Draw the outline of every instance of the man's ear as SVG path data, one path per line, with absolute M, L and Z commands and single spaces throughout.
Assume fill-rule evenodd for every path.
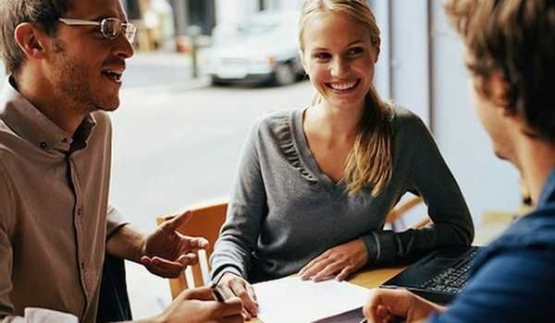
M 15 39 L 18 45 L 23 52 L 27 58 L 42 59 L 45 57 L 44 35 L 37 27 L 30 23 L 20 23 L 16 28 L 14 34 Z
M 487 86 L 490 94 L 491 100 L 493 104 L 501 108 L 507 113 L 512 115 L 515 112 L 509 108 L 510 100 L 510 93 L 511 89 L 510 85 L 506 80 L 502 73 L 495 71 L 490 75 Z

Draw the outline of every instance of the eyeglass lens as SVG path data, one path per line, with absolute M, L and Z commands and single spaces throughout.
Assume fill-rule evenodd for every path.
M 129 42 L 133 42 L 136 33 L 136 29 L 133 25 L 129 24 L 125 24 L 120 20 L 116 18 L 106 18 L 101 21 L 101 31 L 104 36 L 109 39 L 114 39 L 118 37 L 122 32 Z
M 123 27 L 121 21 L 118 20 L 114 18 L 107 18 L 101 21 L 101 31 L 104 36 L 109 39 L 114 39 L 120 35 Z

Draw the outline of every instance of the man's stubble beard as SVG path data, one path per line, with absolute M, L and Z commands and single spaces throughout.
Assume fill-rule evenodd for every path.
M 105 98 L 95 94 L 91 85 L 96 81 L 91 75 L 88 68 L 90 66 L 85 63 L 80 64 L 72 57 L 68 53 L 66 46 L 61 40 L 54 40 L 53 51 L 57 54 L 56 59 L 56 65 L 55 75 L 58 81 L 59 86 L 55 89 L 57 97 L 61 98 L 61 104 L 69 105 L 64 108 L 69 108 L 78 109 L 85 113 L 91 113 L 98 110 L 111 111 L 115 110 L 119 104 L 119 98 L 117 103 L 111 104 L 108 102 L 102 102 Z

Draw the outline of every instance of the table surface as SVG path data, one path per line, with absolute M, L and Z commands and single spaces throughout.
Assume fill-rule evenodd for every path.
M 402 271 L 406 267 L 396 267 L 390 268 L 373 269 L 362 271 L 352 276 L 348 281 L 353 284 L 367 288 L 376 288 L 389 279 Z M 504 229 L 508 226 L 508 223 L 487 223 L 489 224 L 480 226 L 475 235 L 473 245 L 481 246 L 485 245 L 502 233 Z M 260 319 L 254 319 L 248 322 L 257 323 L 263 323 Z

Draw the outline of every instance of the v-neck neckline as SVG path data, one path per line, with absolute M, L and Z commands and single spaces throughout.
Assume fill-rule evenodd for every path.
M 307 108 L 300 110 L 295 110 L 292 116 L 291 124 L 292 128 L 292 133 L 296 140 L 295 140 L 298 144 L 298 152 L 300 157 L 309 169 L 311 173 L 327 186 L 333 188 L 339 188 L 344 189 L 344 179 L 343 177 L 336 182 L 334 180 L 321 170 L 309 146 L 303 127 L 303 121 Z

